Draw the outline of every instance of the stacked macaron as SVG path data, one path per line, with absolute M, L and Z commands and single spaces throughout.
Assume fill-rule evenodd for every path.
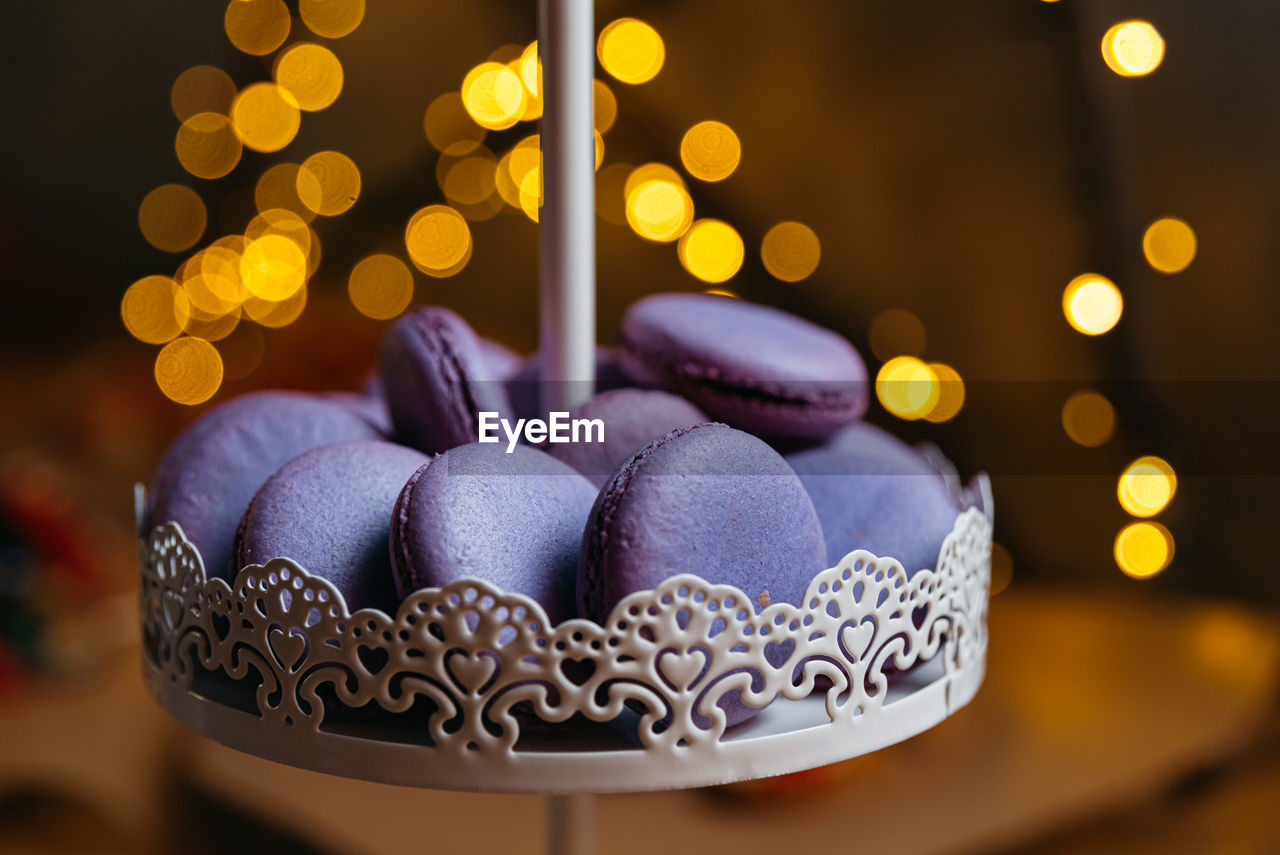
M 933 565 L 960 509 L 947 479 L 924 455 L 862 420 L 869 400 L 867 368 L 848 340 L 836 333 L 776 309 L 717 296 L 673 293 L 646 297 L 627 310 L 616 347 L 597 352 L 603 389 L 569 413 L 568 419 L 601 424 L 603 433 L 579 442 L 482 442 L 482 412 L 514 421 L 543 412 L 535 394 L 541 371 L 537 355 L 522 360 L 500 343 L 479 337 L 462 318 L 445 308 L 427 307 L 397 320 L 384 339 L 378 372 L 364 394 L 256 393 L 209 411 L 173 444 L 152 482 L 152 523 L 176 522 L 199 549 L 209 574 L 230 578 L 243 566 L 286 556 L 333 583 L 351 606 L 392 610 L 414 590 L 474 577 L 537 600 L 554 623 L 577 616 L 603 622 L 620 599 L 683 572 L 740 588 L 761 610 L 778 601 L 800 605 L 811 577 L 859 547 L 900 559 L 909 574 Z

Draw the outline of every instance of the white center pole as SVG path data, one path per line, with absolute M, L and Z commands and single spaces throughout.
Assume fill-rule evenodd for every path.
M 547 804 L 548 855 L 593 855 L 594 822 L 592 797 L 585 794 L 548 796 Z
M 540 217 L 540 343 L 543 411 L 566 410 L 590 397 L 594 384 L 595 312 L 595 194 L 593 112 L 594 44 L 593 0 L 539 0 L 539 55 L 543 69 L 541 87 L 544 102 L 541 130 L 543 201 Z

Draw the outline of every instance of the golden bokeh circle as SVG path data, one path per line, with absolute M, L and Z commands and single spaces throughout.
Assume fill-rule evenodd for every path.
M 938 398 L 936 404 L 922 417 L 927 421 L 933 423 L 942 423 L 948 421 L 958 415 L 962 408 L 966 397 L 966 389 L 962 378 L 952 366 L 937 362 L 929 362 L 928 366 L 938 380 Z
M 236 48 L 247 54 L 263 56 L 279 48 L 287 38 L 291 27 L 290 13 L 283 0 L 229 0 L 224 17 L 224 28 L 229 39 Z
M 1176 474 L 1168 462 L 1157 456 L 1147 455 L 1134 460 L 1122 473 L 1117 484 L 1117 496 L 1122 507 L 1133 516 L 1142 517 L 1154 516 L 1165 509 L 1176 493 L 1177 484 Z
M 334 216 L 344 213 L 352 207 L 358 199 L 361 188 L 361 176 L 354 162 L 344 154 L 336 151 L 323 151 L 310 156 L 301 165 L 295 182 L 298 196 L 307 208 L 323 216 Z
M 150 191 L 143 199 L 139 207 L 138 220 L 140 230 L 147 242 L 158 249 L 168 252 L 182 252 L 195 245 L 203 234 L 207 225 L 207 213 L 204 203 L 195 191 L 183 185 L 175 184 L 164 184 Z
M 298 103 L 289 91 L 274 83 L 261 82 L 249 85 L 238 94 L 232 105 L 231 119 L 245 146 L 260 152 L 272 152 L 280 150 L 293 141 L 299 129 L 301 119 Z M 246 0 L 232 0 L 233 4 Z
M 1108 67 L 1116 74 L 1127 77 L 1143 76 L 1152 72 L 1162 63 L 1166 44 L 1158 31 L 1148 21 L 1130 20 L 1118 23 L 1109 28 L 1104 35 L 1101 44 L 1102 55 Z
M 740 163 L 741 155 L 741 144 L 735 132 L 727 125 L 718 121 L 708 120 L 697 123 L 685 133 L 680 146 L 680 156 L 685 169 L 695 178 L 710 182 L 720 181 L 732 174 Z
M 881 311 L 873 318 L 870 328 L 869 339 L 873 354 L 884 362 L 901 355 L 920 357 L 924 355 L 927 343 L 927 333 L 924 325 L 917 316 L 907 310 L 899 308 L 892 308 Z
M 1064 291 L 1063 298 L 1063 311 L 1072 328 L 1086 335 L 1101 335 L 1111 330 L 1120 320 L 1123 310 L 1123 298 L 1120 291 L 1112 281 L 1098 274 L 1086 273 L 1073 278 Z
M 511 127 L 520 120 L 527 107 L 527 92 L 520 76 L 508 66 L 497 62 L 488 61 L 478 65 L 467 74 L 460 89 L 460 95 L 465 109 L 476 124 L 491 130 L 500 130 Z
M 617 120 L 618 107 L 616 97 L 606 83 L 598 79 L 593 79 L 593 122 L 595 130 L 601 134 L 607 133 L 613 126 Z
M 318 111 L 330 106 L 341 93 L 344 82 L 344 72 L 341 63 L 333 52 L 324 46 L 311 43 L 298 43 L 287 48 L 277 58 L 273 71 L 274 80 L 292 95 L 302 111 Z
M 268 300 L 251 295 L 244 303 L 244 312 L 259 325 L 270 328 L 281 328 L 294 322 L 302 313 L 307 303 L 308 290 L 305 284 L 283 300 Z
M 242 280 L 249 293 L 256 297 L 269 302 L 280 302 L 292 296 L 304 286 L 307 276 L 307 258 L 302 248 L 294 241 L 285 235 L 273 233 L 254 239 L 245 247 L 240 266 Z
M 627 221 L 635 233 L 648 240 L 659 242 L 669 242 L 677 240 L 687 231 L 693 222 L 694 208 L 691 197 L 682 185 L 663 179 L 651 179 L 639 183 L 628 192 L 626 203 Z
M 1129 523 L 1117 535 L 1114 546 L 1114 554 L 1117 565 L 1127 575 L 1137 580 L 1152 577 L 1164 569 L 1171 563 L 1174 553 L 1174 540 L 1168 529 L 1161 524 L 1149 521 Z
M 170 342 L 163 347 L 155 361 L 154 374 L 157 385 L 165 396 L 178 403 L 186 405 L 196 405 L 205 402 L 216 393 L 221 384 L 223 376 L 222 360 L 217 350 L 209 341 L 194 337 L 183 337 Z
M 665 60 L 665 47 L 662 39 L 655 29 L 645 22 L 632 18 L 621 18 L 610 23 L 601 31 L 597 43 L 597 54 L 601 64 L 607 72 L 623 83 L 638 84 L 649 81 L 659 73 Z
M 783 221 L 770 228 L 762 240 L 761 257 L 766 270 L 777 279 L 787 282 L 798 282 L 808 277 L 816 270 L 821 258 L 821 244 L 815 232 L 805 224 L 793 221 Z
M 348 294 L 353 305 L 361 314 L 374 319 L 385 320 L 397 317 L 406 309 L 413 297 L 414 285 L 412 273 L 404 262 L 393 256 L 385 254 L 374 254 L 363 259 L 354 266 L 348 281 Z
M 727 281 L 739 271 L 744 260 L 745 250 L 742 238 L 732 226 L 722 221 L 708 218 L 696 221 L 680 239 L 678 246 L 678 257 L 687 271 L 702 281 L 715 284 Z
M 318 36 L 334 39 L 345 37 L 355 30 L 363 20 L 366 8 L 366 0 L 299 0 L 299 14 L 305 26 Z
M 442 152 L 459 142 L 471 141 L 477 144 L 485 138 L 487 131 L 473 120 L 463 104 L 461 96 L 458 92 L 447 92 L 434 99 L 425 112 L 423 122 L 424 133 L 432 146 Z
M 220 68 L 207 65 L 198 65 L 187 69 L 176 78 L 171 90 L 170 99 L 171 107 L 179 120 L 184 121 L 197 113 L 208 112 L 228 114 L 237 89 L 230 76 Z
M 470 259 L 472 248 L 472 240 L 469 227 L 464 217 L 453 208 L 443 205 L 430 205 L 414 213 L 406 228 L 405 243 L 409 258 L 419 270 L 434 277 L 444 277 L 453 275 L 460 271 Z
M 175 138 L 175 151 L 179 161 L 185 170 L 196 177 L 210 180 L 223 177 L 232 171 L 239 162 L 243 148 L 240 138 L 228 117 L 220 113 L 202 112 L 189 117 L 180 126 Z
M 1082 390 L 1074 393 L 1064 402 L 1062 410 L 1062 423 L 1064 431 L 1073 442 L 1084 447 L 1093 448 L 1105 444 L 1113 435 L 1116 424 L 1116 414 L 1114 408 L 1107 398 L 1096 392 L 1089 390 Z
M 145 277 L 132 284 L 126 291 L 121 303 L 121 317 L 126 328 L 137 340 L 150 344 L 163 344 L 175 338 L 182 333 L 190 317 L 190 304 L 185 294 L 173 279 L 165 276 L 154 275 Z
M 1159 272 L 1171 274 L 1183 271 L 1193 262 L 1197 248 L 1197 241 L 1195 233 L 1188 223 L 1178 218 L 1166 217 L 1155 221 L 1145 230 L 1143 238 L 1143 253 L 1149 264 Z
M 937 404 L 940 396 L 940 385 L 937 376 L 929 365 L 914 357 L 900 356 L 891 359 L 882 366 L 877 375 L 875 383 L 877 398 L 887 411 L 904 420 L 920 419 L 932 411 Z
M 298 164 L 285 162 L 273 165 L 260 176 L 254 188 L 254 201 L 256 209 L 261 212 L 273 209 L 282 209 L 292 212 L 308 224 L 317 214 L 306 206 L 299 197 L 297 189 L 298 175 L 300 168 Z

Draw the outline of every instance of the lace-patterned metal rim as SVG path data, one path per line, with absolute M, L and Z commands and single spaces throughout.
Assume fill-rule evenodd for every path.
M 291 765 L 372 781 L 446 789 L 512 792 L 618 792 L 708 785 L 797 771 L 873 751 L 930 728 L 972 699 L 984 676 L 992 519 L 975 507 L 960 514 L 934 569 L 907 576 L 899 562 L 858 550 L 811 579 L 803 606 L 777 603 L 758 613 L 742 591 L 685 574 L 620 601 L 604 626 L 579 618 L 551 627 L 538 603 L 472 579 L 412 594 L 393 616 L 373 609 L 350 612 L 336 588 L 285 557 L 241 569 L 233 584 L 206 577 L 200 555 L 175 522 L 157 526 L 143 537 L 140 600 L 147 685 L 155 700 L 186 726 L 231 747 Z M 727 730 L 719 699 L 732 694 L 761 711 L 749 721 Z

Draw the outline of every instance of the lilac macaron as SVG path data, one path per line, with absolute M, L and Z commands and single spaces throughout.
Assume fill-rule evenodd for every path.
M 507 591 L 524 594 L 540 604 L 554 624 L 573 616 L 575 583 L 582 531 L 597 492 L 590 482 L 567 465 L 532 447 L 516 446 L 510 454 L 501 445 L 473 443 L 452 448 L 420 468 L 404 486 L 392 514 L 391 549 L 398 589 L 402 597 L 422 587 L 440 587 L 468 576 L 485 581 Z
M 267 479 L 251 501 L 234 540 L 238 565 L 263 564 L 275 557 L 292 558 L 306 570 L 335 584 L 352 610 L 372 606 L 393 614 L 398 600 L 389 553 L 389 531 L 393 507 L 404 484 L 429 458 L 413 449 L 383 441 L 355 440 L 323 445 L 295 457 Z
M 239 522 L 257 490 L 276 470 L 299 454 L 321 445 L 351 439 L 381 439 L 381 433 L 364 418 L 341 404 L 315 396 L 297 393 L 270 391 L 238 397 L 205 414 L 174 441 L 161 463 L 152 482 L 150 516 L 153 525 L 177 521 L 189 541 L 199 549 L 208 576 L 232 579 L 240 567 L 232 567 L 233 542 Z
M 759 609 L 779 600 L 799 605 L 810 579 L 826 566 L 826 552 L 818 516 L 796 473 L 779 454 L 757 437 L 718 423 L 705 423 L 672 431 L 639 450 L 616 470 L 595 500 L 583 539 L 578 584 L 580 613 L 601 623 L 615 604 L 630 593 L 654 588 L 669 576 L 684 573 L 696 574 L 710 582 L 734 585 L 747 594 Z
M 859 423 L 843 429 L 823 445 L 787 455 L 787 459 L 800 477 L 821 519 L 827 545 L 827 562 L 832 566 L 854 549 L 865 549 L 878 556 L 898 559 L 909 575 L 926 568 L 935 568 L 943 540 L 951 531 L 961 509 L 955 489 L 925 455 L 885 431 L 867 423 Z
M 822 439 L 866 412 L 869 388 L 866 366 L 854 347 L 842 336 L 803 319 L 771 307 L 701 293 L 666 293 L 649 296 L 633 304 L 624 316 L 619 353 L 622 368 L 641 385 L 665 389 L 683 395 L 713 418 L 763 436 Z
M 585 441 L 547 444 L 546 448 L 552 456 L 570 465 L 599 488 L 619 466 L 643 447 L 673 430 L 706 422 L 708 417 L 684 398 L 661 391 L 630 388 L 601 392 L 569 412 L 569 420 L 599 421 L 604 441 Z M 595 439 L 596 435 L 592 433 L 582 439 Z
M 541 407 L 541 359 L 535 354 L 526 359 L 515 373 L 507 380 L 506 387 L 512 406 L 512 411 L 518 419 L 547 418 L 547 408 Z M 598 346 L 595 351 L 595 373 L 594 392 L 599 393 L 636 385 L 623 372 L 619 365 L 614 350 Z
M 428 307 L 401 317 L 384 336 L 380 353 L 380 370 L 398 440 L 431 454 L 477 440 L 479 411 L 508 413 L 511 407 L 503 384 L 490 365 L 478 337 L 462 318 L 446 308 Z

